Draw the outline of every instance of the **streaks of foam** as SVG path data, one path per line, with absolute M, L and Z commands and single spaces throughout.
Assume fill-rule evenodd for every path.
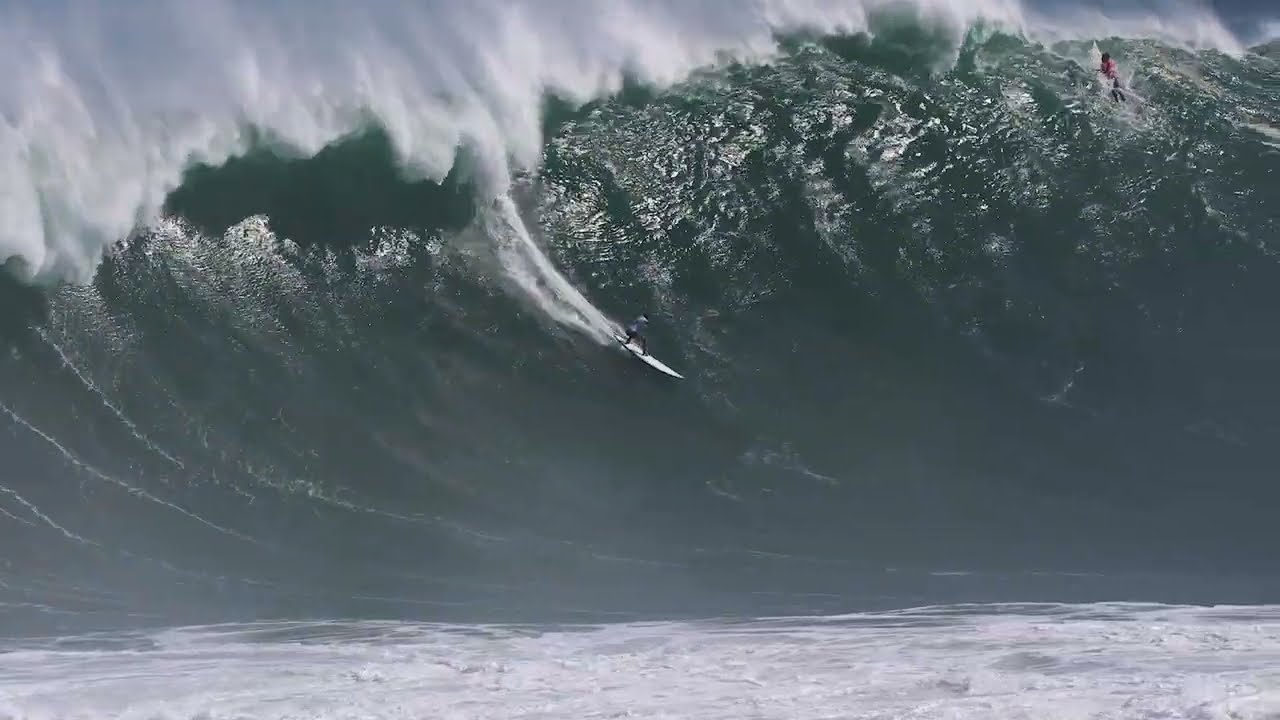
M 39 510 L 36 506 L 8 487 L 0 486 L 0 492 L 12 498 L 34 516 L 50 527 L 56 530 L 68 538 L 83 544 L 98 546 L 96 542 L 87 539 L 67 529 Z M 5 514 L 14 517 L 6 511 Z M 7 408 L 3 408 L 8 412 Z
M 0 403 L 0 409 L 14 421 L 42 439 L 56 450 L 71 464 L 97 479 L 120 488 L 129 494 L 157 504 L 187 517 L 211 529 L 252 544 L 265 545 L 262 541 L 221 525 L 212 522 L 186 509 L 109 475 L 86 463 L 55 439 L 23 418 L 5 404 Z
M 36 524 L 27 519 L 19 517 L 11 513 L 2 506 L 0 506 L 0 514 L 17 522 L 31 526 L 36 528 Z M 0 491 L 6 491 L 12 494 L 12 491 L 0 485 Z
M 115 415 L 118 420 L 127 428 L 134 437 L 146 447 L 179 468 L 185 467 L 181 461 L 154 443 L 142 433 L 139 429 L 106 395 L 93 380 L 87 377 L 72 361 L 65 352 L 48 334 L 43 328 L 37 328 L 39 335 L 58 355 L 67 369 L 73 373 L 88 390 L 98 397 L 102 404 Z

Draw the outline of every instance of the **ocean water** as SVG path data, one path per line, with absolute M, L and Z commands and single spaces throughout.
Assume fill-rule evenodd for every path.
M 13 2 L 0 8 L 0 307 L 0 717 L 1278 717 L 1280 404 L 1280 290 L 1280 82 L 1274 9 L 1251 5 L 853 1 L 260 3 L 216 1 L 132 6 Z M 671 382 L 616 347 L 611 332 L 647 311 L 651 352 L 687 378 Z M 1104 50 L 1117 58 L 1129 101 L 1114 104 L 1092 70 Z

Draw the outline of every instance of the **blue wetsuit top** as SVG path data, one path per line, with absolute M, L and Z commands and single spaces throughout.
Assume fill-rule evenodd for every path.
M 648 319 L 644 317 L 638 317 L 628 328 L 628 332 L 632 334 L 639 334 L 644 330 L 648 322 Z

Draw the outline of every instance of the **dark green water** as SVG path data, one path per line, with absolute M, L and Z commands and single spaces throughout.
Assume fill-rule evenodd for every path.
M 541 168 L 497 201 L 477 193 L 464 162 L 444 184 L 404 179 L 386 137 L 374 128 L 308 159 L 284 159 L 264 147 L 222 166 L 196 168 L 166 202 L 167 220 L 126 241 L 86 286 L 33 287 L 5 280 L 1 362 L 0 623 L 10 633 L 113 625 L 320 616 L 539 619 L 821 612 L 950 602 L 1144 600 L 1227 603 L 1277 602 L 1280 419 L 1276 171 L 1280 92 L 1275 59 L 1188 54 L 1146 41 L 1120 45 L 1126 67 L 1142 67 L 1132 102 L 1116 107 L 1068 57 L 1085 57 L 1088 46 L 1037 49 L 1003 36 L 970 40 L 947 72 L 921 30 L 795 45 L 774 65 L 708 71 L 666 91 L 634 89 L 578 109 L 549 104 Z M 562 317 L 575 304 L 552 283 L 529 295 L 512 276 L 512 250 L 525 233 L 590 305 L 619 322 L 648 311 L 653 352 L 688 378 L 672 383 Z

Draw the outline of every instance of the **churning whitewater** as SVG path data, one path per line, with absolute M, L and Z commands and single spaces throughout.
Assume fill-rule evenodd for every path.
M 1231 609 L 1098 606 L 1085 611 L 1053 605 L 917 610 L 811 619 L 764 619 L 741 623 L 603 625 L 544 631 L 508 626 L 476 627 L 364 623 L 288 623 L 186 628 L 99 644 L 131 652 L 130 672 L 121 674 L 119 654 L 87 649 L 24 648 L 14 653 L 24 665 L 0 710 L 20 717 L 28 707 L 59 717 L 297 717 L 575 717 L 942 717 L 951 718 L 1274 717 L 1280 627 L 1275 616 Z
M 1277 551 L 1280 257 L 1275 191 L 1280 117 L 1275 10 L 1248 4 L 757 0 L 696 2 L 162 2 L 133 7 L 53 1 L 0 7 L 0 459 L 0 718 L 403 716 L 512 717 L 1135 717 L 1274 718 L 1280 711 Z M 647 348 L 685 378 L 674 382 L 619 347 L 611 334 L 644 312 Z M 1102 52 L 1116 60 L 1123 103 L 1099 72 Z

